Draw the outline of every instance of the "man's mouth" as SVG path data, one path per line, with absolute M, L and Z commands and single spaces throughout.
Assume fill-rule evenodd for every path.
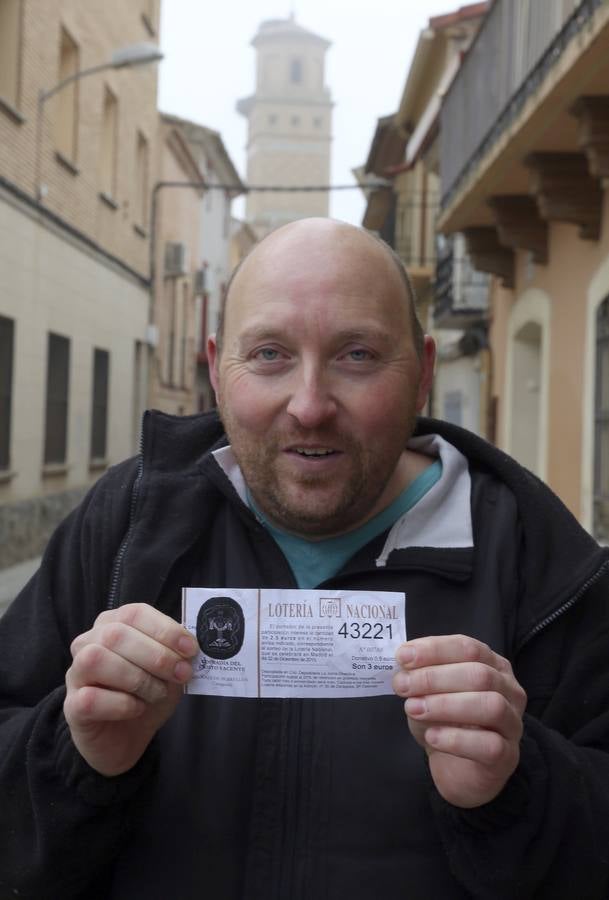
M 330 448 L 324 448 L 322 447 L 318 448 L 296 447 L 292 450 L 300 455 L 308 457 L 325 457 L 336 453 L 336 451 Z

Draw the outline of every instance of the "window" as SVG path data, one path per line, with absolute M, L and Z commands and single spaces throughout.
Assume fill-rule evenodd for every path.
M 169 282 L 170 297 L 167 306 L 168 323 L 166 342 L 166 373 L 165 380 L 168 385 L 174 386 L 174 372 L 176 329 L 176 311 L 177 303 L 176 292 L 177 288 L 175 278 Z
M 609 543 L 609 298 L 606 298 L 598 309 L 596 324 L 596 362 L 595 385 L 594 434 L 594 505 L 593 528 L 595 537 L 603 543 Z
M 10 466 L 11 403 L 12 395 L 12 383 L 14 340 L 14 320 L 0 316 L 0 470 L 8 470 Z
M 302 82 L 302 62 L 300 58 L 295 58 L 291 60 L 290 69 L 290 81 L 295 84 Z
M 292 126 L 296 126 L 300 125 L 300 116 L 296 115 L 292 115 L 294 116 L 291 116 L 291 124 Z
M 117 98 L 106 85 L 104 92 L 100 156 L 100 167 L 99 176 L 101 193 L 107 198 L 114 198 L 116 194 L 117 148 L 118 120 L 118 105 Z
M 147 227 L 148 207 L 148 189 L 149 167 L 149 147 L 147 139 L 139 130 L 137 134 L 136 151 L 135 203 L 135 209 L 136 223 L 143 228 Z
M 187 367 L 188 333 L 189 290 L 187 282 L 184 282 L 182 288 L 181 318 L 180 365 L 180 387 L 186 388 Z
M 277 124 L 277 115 L 275 114 L 270 114 L 268 117 L 268 125 L 273 126 Z
M 225 191 L 223 199 L 224 200 L 223 219 L 223 238 L 228 239 L 230 234 L 231 212 L 231 199 L 229 193 Z
M 211 212 L 214 207 L 214 189 L 209 189 L 205 191 L 205 207 L 206 211 Z M 208 167 L 208 183 L 211 184 L 215 182 L 212 179 L 212 175 L 213 169 L 210 167 Z
M 76 158 L 77 146 L 78 111 L 78 80 L 66 84 L 56 95 L 54 99 L 54 138 L 57 151 L 68 161 L 74 162 Z M 62 27 L 60 35 L 60 45 L 58 83 L 76 74 L 79 70 L 79 51 L 78 47 L 66 30 Z
M 313 119 L 313 123 L 314 127 L 319 128 L 323 127 L 323 117 L 321 116 L 315 116 Z
M 49 332 L 48 339 L 46 408 L 44 458 L 44 464 L 64 464 L 66 460 L 68 415 L 69 370 L 70 356 L 70 342 L 68 338 Z
M 93 362 L 92 412 L 91 423 L 91 443 L 90 454 L 91 460 L 105 460 L 107 453 L 108 388 L 109 380 L 109 352 L 95 347 Z
M 17 106 L 18 96 L 20 37 L 21 0 L 0 0 L 0 97 L 5 100 L 13 107 Z

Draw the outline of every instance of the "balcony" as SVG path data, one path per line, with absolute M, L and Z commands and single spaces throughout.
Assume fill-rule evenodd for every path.
M 434 290 L 434 324 L 435 328 L 466 329 L 485 318 L 488 306 L 489 276 L 474 269 L 465 249 L 465 239 L 463 235 L 457 234 L 447 238 L 438 235 L 436 274 Z
M 445 233 L 464 231 L 470 253 L 484 258 L 485 271 L 499 275 L 508 287 L 513 281 L 513 251 L 517 248 L 530 251 L 536 263 L 546 263 L 548 223 L 556 221 L 576 223 L 583 240 L 598 240 L 602 194 L 601 179 L 609 177 L 609 4 L 604 0 L 495 0 L 444 100 L 440 122 L 441 206 L 438 227 Z

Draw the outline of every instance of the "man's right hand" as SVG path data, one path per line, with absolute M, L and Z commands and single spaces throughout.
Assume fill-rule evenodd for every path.
M 66 675 L 67 694 L 64 704 L 64 712 L 75 746 L 91 767 L 106 776 L 116 776 L 129 770 L 137 763 L 157 731 L 173 713 L 183 693 L 182 686 L 193 676 L 190 660 L 198 651 L 196 640 L 182 625 L 147 604 L 129 604 L 99 615 L 91 630 L 78 636 L 71 644 L 73 662 Z

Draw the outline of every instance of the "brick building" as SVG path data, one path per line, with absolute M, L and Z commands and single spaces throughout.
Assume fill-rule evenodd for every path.
M 149 202 L 157 141 L 157 66 L 119 67 L 116 53 L 127 46 L 158 41 L 158 0 L 87 0 L 0 0 L 0 568 L 39 552 L 54 525 L 108 465 L 130 455 L 137 443 L 141 410 L 146 405 L 149 326 Z

